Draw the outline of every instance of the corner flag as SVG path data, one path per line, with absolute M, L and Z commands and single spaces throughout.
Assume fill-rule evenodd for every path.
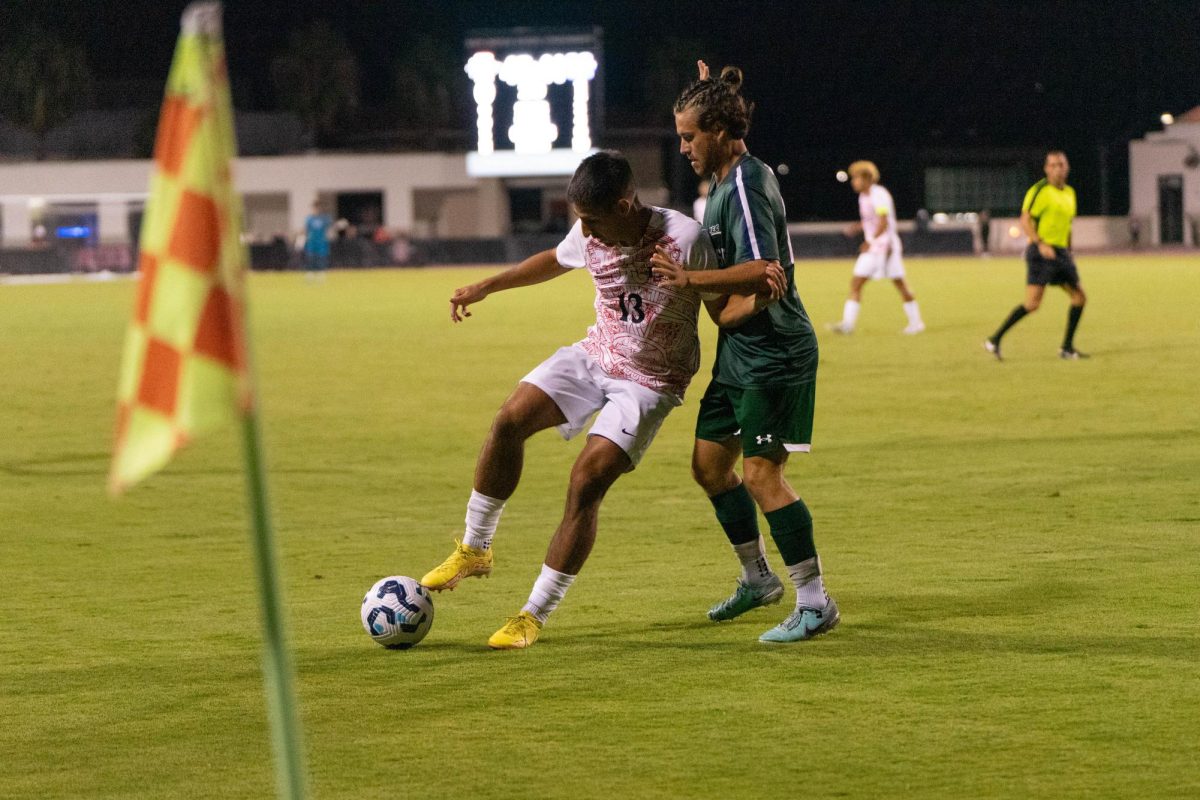
M 218 3 L 194 3 L 184 12 L 180 37 L 170 71 L 155 145 L 154 169 L 140 237 L 139 280 L 133 317 L 127 334 L 119 383 L 116 443 L 109 481 L 110 491 L 118 493 L 163 467 L 174 452 L 196 434 L 249 411 L 253 401 L 246 360 L 243 314 L 244 276 L 249 256 L 240 240 L 242 204 L 232 185 L 230 167 L 235 147 Z
M 302 800 L 306 789 L 299 725 L 296 718 L 267 499 L 256 406 L 252 386 L 244 318 L 247 251 L 241 241 L 242 209 L 229 172 L 236 150 L 219 2 L 192 2 L 182 15 L 181 32 L 169 73 L 154 152 L 154 169 L 141 232 L 138 285 L 132 321 L 128 329 L 118 387 L 117 433 L 108 487 L 116 495 L 164 466 L 176 450 L 195 435 L 236 417 L 242 422 L 255 561 L 263 615 L 263 668 L 279 797 Z

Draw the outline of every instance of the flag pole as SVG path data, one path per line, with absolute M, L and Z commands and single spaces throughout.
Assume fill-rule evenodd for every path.
M 305 800 L 305 767 L 295 703 L 270 513 L 266 497 L 266 474 L 245 324 L 246 247 L 240 240 L 242 209 L 230 175 L 236 149 L 219 2 L 206 0 L 189 4 L 182 15 L 155 144 L 155 168 L 140 239 L 138 297 L 128 332 L 118 387 L 118 418 L 109 487 L 116 494 L 163 467 L 175 451 L 198 433 L 240 415 L 246 462 L 246 485 L 259 598 L 263 609 L 263 679 L 275 761 L 276 791 L 282 800 Z
M 247 331 L 246 306 L 242 304 L 240 325 L 235 326 L 235 336 L 241 336 L 244 367 L 240 406 L 248 501 L 252 527 L 251 534 L 263 622 L 263 649 L 262 666 L 276 779 L 277 796 L 282 800 L 304 800 L 306 793 L 306 773 L 301 733 L 293 686 L 293 668 L 287 641 L 277 558 L 271 521 L 257 397 L 254 391 L 253 356 Z M 218 59 L 222 81 L 219 101 L 213 105 L 220 119 L 219 134 L 226 139 L 225 149 L 230 159 L 236 152 L 227 79 L 224 75 L 224 55 L 220 51 Z M 192 2 L 184 15 L 194 12 L 223 52 L 221 21 L 222 8 L 219 2 Z M 237 278 L 244 293 L 248 260 L 243 248 Z M 236 220 L 241 218 L 240 200 L 230 183 L 226 183 Z
M 222 5 L 214 0 L 191 2 L 182 14 L 180 35 L 170 69 L 155 147 L 155 166 L 140 239 L 138 296 L 127 336 L 118 389 L 117 431 L 109 487 L 116 494 L 161 468 L 178 448 L 198 433 L 234 416 L 241 417 L 253 551 L 261 605 L 264 642 L 262 664 L 278 795 L 283 800 L 304 800 L 306 788 L 305 769 L 269 510 L 258 413 L 245 326 L 245 290 L 248 253 L 240 238 L 243 206 L 230 177 L 236 146 L 222 32 Z
M 248 496 L 253 528 L 253 546 L 264 621 L 264 646 L 263 669 L 274 756 L 278 796 L 290 800 L 303 800 L 305 793 L 305 771 L 300 729 L 296 712 L 292 683 L 293 670 L 287 646 L 272 528 L 267 497 L 266 475 L 263 460 L 257 404 L 253 404 L 243 412 L 242 425 Z

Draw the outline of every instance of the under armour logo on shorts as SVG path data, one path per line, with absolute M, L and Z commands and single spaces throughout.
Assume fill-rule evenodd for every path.
M 755 436 L 757 444 L 772 443 L 773 439 L 771 434 L 768 434 L 764 436 Z

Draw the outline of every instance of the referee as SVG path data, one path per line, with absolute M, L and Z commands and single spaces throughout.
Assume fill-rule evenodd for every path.
M 1029 242 L 1025 255 L 1027 267 L 1025 301 L 1016 307 L 996 332 L 984 342 L 985 349 L 1001 360 L 1000 342 L 1004 334 L 1024 317 L 1038 309 L 1047 285 L 1060 285 L 1069 294 L 1070 304 L 1066 332 L 1059 354 L 1061 359 L 1074 360 L 1089 357 L 1074 348 L 1074 335 L 1087 300 L 1070 249 L 1071 225 L 1076 212 L 1076 197 L 1074 189 L 1066 183 L 1069 167 L 1065 153 L 1053 149 L 1046 154 L 1044 165 L 1045 179 L 1039 181 L 1028 190 L 1023 201 L 1020 222 Z

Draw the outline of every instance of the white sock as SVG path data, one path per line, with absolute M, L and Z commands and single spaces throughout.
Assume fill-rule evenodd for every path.
M 819 609 L 823 608 L 827 600 L 827 596 L 822 578 L 819 557 L 814 557 L 793 565 L 786 566 L 789 576 L 796 587 L 797 595 L 796 609 L 803 607 Z
M 760 535 L 756 540 L 732 546 L 742 566 L 742 581 L 752 585 L 760 585 L 768 581 L 773 574 L 767 561 L 763 537 Z
M 842 323 L 845 328 L 852 329 L 855 327 L 859 313 L 860 305 L 858 301 L 848 299 L 844 302 L 843 321 Z
M 921 316 L 916 299 L 903 303 L 903 308 L 908 318 L 909 324 L 914 326 L 922 324 Z
M 473 490 L 467 506 L 466 529 L 462 543 L 476 549 L 486 550 L 490 548 L 492 541 L 505 501 L 487 496 Z
M 548 617 L 556 608 L 577 576 L 559 572 L 543 564 L 541 573 L 535 583 L 528 600 L 522 610 L 530 613 L 540 622 L 545 623 Z

